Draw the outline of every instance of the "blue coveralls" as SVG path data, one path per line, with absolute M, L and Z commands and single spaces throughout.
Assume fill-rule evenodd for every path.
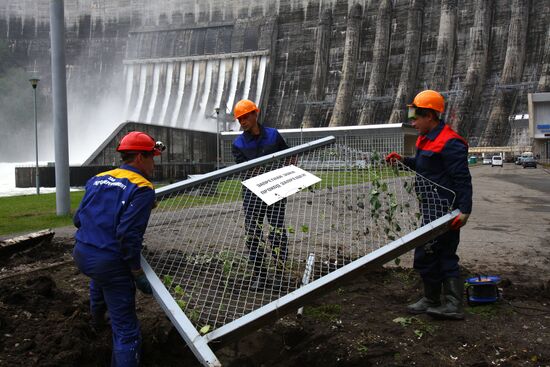
M 124 164 L 120 168 L 98 174 L 87 182 L 85 194 L 74 217 L 74 224 L 78 228 L 73 256 L 80 271 L 91 278 L 90 285 L 90 305 L 92 314 L 102 316 L 108 309 L 113 333 L 113 341 L 112 366 L 139 366 L 141 341 L 140 328 L 135 309 L 135 293 L 136 289 L 131 271 L 141 269 L 140 260 L 143 237 L 155 199 L 153 185 L 135 168 Z
M 249 250 L 249 260 L 254 266 L 256 273 L 261 271 L 265 254 L 263 247 L 259 247 L 260 242 L 264 244 L 262 228 L 265 216 L 270 226 L 268 238 L 271 244 L 272 256 L 284 262 L 286 260 L 288 239 L 284 223 L 286 199 L 281 200 L 269 206 L 247 188 L 243 187 L 243 205 L 245 216 L 246 246 Z M 275 128 L 265 127 L 259 124 L 260 130 L 260 135 L 256 137 L 249 132 L 245 132 L 235 139 L 232 145 L 232 153 L 237 164 L 253 159 L 287 149 L 288 146 L 283 138 Z
M 419 174 L 438 184 L 455 192 L 456 197 L 451 209 L 459 209 L 462 213 L 469 214 L 472 209 L 472 186 L 467 157 L 468 146 L 465 140 L 441 121 L 437 127 L 424 136 L 419 136 L 416 143 L 417 150 L 415 158 L 404 158 L 404 164 L 413 169 Z M 426 282 L 439 283 L 445 279 L 459 276 L 459 258 L 456 253 L 460 238 L 460 230 L 451 230 L 437 238 L 425 246 L 416 247 L 414 261 L 414 267 Z M 454 196 L 446 191 L 433 187 L 434 192 L 418 192 L 419 188 L 417 184 L 417 192 L 420 196 L 423 224 L 431 221 L 442 214 L 433 212 L 434 205 L 426 205 L 428 201 L 434 202 L 434 198 L 444 199 L 440 203 L 447 201 L 450 206 Z

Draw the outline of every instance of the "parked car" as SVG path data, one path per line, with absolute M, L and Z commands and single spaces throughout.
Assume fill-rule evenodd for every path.
M 537 164 L 536 160 L 532 157 L 526 157 L 522 159 L 522 164 L 523 168 L 531 167 L 536 168 L 537 168 Z
M 503 161 L 501 156 L 493 156 L 491 160 L 491 165 L 492 167 L 497 166 L 503 167 Z
M 486 157 L 483 157 L 482 163 L 483 165 L 487 165 L 492 164 L 492 158 L 488 156 L 484 156 Z
M 529 158 L 534 158 L 534 156 L 532 152 L 524 152 L 517 158 L 516 163 L 518 165 L 522 165 L 524 159 Z

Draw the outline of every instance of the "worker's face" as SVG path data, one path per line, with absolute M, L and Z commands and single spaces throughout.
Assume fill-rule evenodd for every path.
M 257 125 L 257 121 L 258 115 L 257 111 L 253 111 L 239 118 L 239 122 L 243 130 L 243 131 L 248 132 L 255 128 Z
M 429 113 L 423 116 L 416 114 L 414 108 L 409 108 L 408 119 L 412 126 L 418 131 L 420 135 L 425 135 L 435 127 L 438 125 L 438 121 L 434 119 L 433 114 Z
M 153 155 L 145 155 L 141 153 L 138 155 L 136 159 L 137 167 L 141 172 L 145 174 L 147 178 L 151 178 L 153 176 L 154 170 L 154 166 L 155 164 Z

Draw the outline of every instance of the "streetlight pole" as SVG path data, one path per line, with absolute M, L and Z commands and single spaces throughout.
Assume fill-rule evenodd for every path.
M 216 118 L 216 125 L 217 129 L 216 140 L 216 169 L 219 170 L 220 160 L 220 113 L 219 115 L 220 109 L 221 108 L 217 107 L 215 108 Z
M 32 86 L 34 94 L 34 117 L 35 139 L 35 159 L 36 165 L 35 172 L 36 194 L 39 195 L 40 193 L 39 174 L 38 151 L 38 140 L 37 117 L 37 96 L 36 91 L 38 83 L 41 79 L 34 77 L 29 80 Z

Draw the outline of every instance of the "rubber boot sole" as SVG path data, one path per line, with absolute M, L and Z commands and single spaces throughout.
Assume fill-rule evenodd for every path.
M 422 314 L 426 313 L 429 308 L 441 307 L 441 304 L 434 304 L 429 306 L 424 309 L 418 309 L 410 308 L 408 305 L 407 309 L 408 313 L 416 315 Z
M 464 320 L 464 313 L 445 313 L 445 314 L 434 312 L 427 310 L 426 313 L 427 314 L 432 317 L 436 319 L 445 320 L 443 319 L 454 320 Z

